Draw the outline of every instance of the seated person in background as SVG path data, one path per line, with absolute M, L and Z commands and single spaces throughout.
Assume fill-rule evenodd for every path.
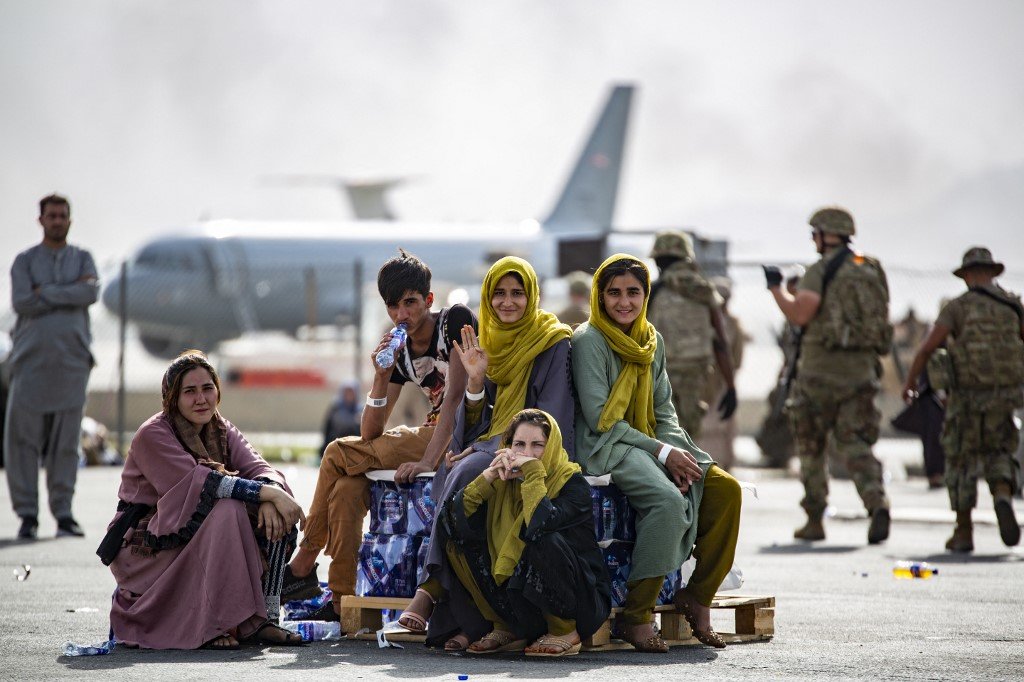
M 375 376 L 361 418 L 361 437 L 346 437 L 333 441 L 324 451 L 303 540 L 287 571 L 284 592 L 286 600 L 317 586 L 316 559 L 322 549 L 332 558 L 327 581 L 333 593 L 333 606 L 326 606 L 315 618 L 338 620 L 340 597 L 354 594 L 358 553 L 363 534 L 363 522 L 369 508 L 369 483 L 365 471 L 396 469 L 395 482 L 408 484 L 420 474 L 435 471 L 451 438 L 455 415 L 466 386 L 466 376 L 458 357 L 450 357 L 451 350 L 463 327 L 477 324 L 472 312 L 461 304 L 432 313 L 431 271 L 422 261 L 400 249 L 400 255 L 385 262 L 378 272 L 377 285 L 393 325 L 406 324 L 407 341 L 399 348 L 392 365 L 383 369 L 376 362 L 376 355 L 390 344 L 390 331 L 370 355 Z M 385 431 L 384 427 L 404 384 L 413 383 L 425 393 L 431 406 L 422 427 L 401 426 Z
M 565 436 L 566 449 L 572 452 L 574 415 L 570 373 L 569 337 L 572 331 L 552 314 L 539 308 L 539 285 L 535 271 L 526 260 L 506 256 L 493 264 L 482 283 L 479 340 L 470 325 L 462 328 L 462 345 L 456 344 L 456 351 L 468 376 L 465 400 L 458 410 L 452 438 L 452 453 L 442 464 L 433 482 L 432 495 L 439 503 L 453 496 L 490 466 L 501 443 L 501 436 L 514 414 L 525 408 L 538 408 L 551 413 Z M 461 650 L 491 629 L 467 595 L 461 592 L 453 595 L 448 592 L 455 579 L 446 560 L 444 528 L 434 519 L 425 578 L 412 603 L 400 619 L 402 626 L 414 631 L 423 631 L 430 618 L 428 644 L 444 642 L 447 650 Z
M 595 275 L 591 298 L 591 318 L 574 332 L 572 365 L 577 401 L 576 442 L 577 458 L 589 475 L 610 474 L 637 513 L 637 533 L 625 606 L 622 616 L 624 638 L 640 651 L 667 653 L 668 647 L 652 626 L 653 609 L 666 574 L 679 568 L 692 552 L 698 562 L 688 585 L 676 594 L 676 607 L 687 619 L 698 641 L 720 648 L 726 644 L 710 626 L 710 607 L 715 593 L 733 564 L 740 520 L 741 490 L 735 479 L 715 465 L 710 456 L 695 445 L 689 435 L 679 426 L 666 370 L 663 338 L 645 318 L 651 283 L 647 267 L 631 256 L 616 254 L 605 261 Z
M 355 380 L 342 382 L 337 396 L 330 406 L 324 421 L 324 438 L 321 450 L 321 455 L 333 441 L 346 436 L 358 436 L 360 429 L 360 421 L 363 405 L 358 396 L 359 382 Z
M 458 582 L 490 625 L 489 632 L 468 646 L 469 653 L 484 654 L 525 650 L 528 656 L 558 656 L 578 654 L 582 640 L 597 631 L 610 613 L 610 586 L 602 555 L 595 538 L 590 488 L 577 464 L 571 463 L 562 445 L 558 423 L 542 410 L 528 409 L 515 414 L 502 437 L 505 448 L 498 451 L 490 466 L 460 492 L 443 503 L 439 515 L 446 530 L 445 550 Z
M 118 582 L 109 618 L 116 640 L 127 645 L 158 649 L 238 649 L 240 640 L 275 645 L 302 645 L 301 637 L 277 627 L 282 580 L 296 537 L 295 523 L 305 521 L 301 508 L 293 499 L 282 474 L 268 465 L 232 424 L 219 415 L 220 383 L 216 372 L 202 352 L 192 350 L 180 355 L 168 368 L 162 380 L 163 411 L 146 421 L 134 436 L 123 472 L 117 513 L 98 552 Z

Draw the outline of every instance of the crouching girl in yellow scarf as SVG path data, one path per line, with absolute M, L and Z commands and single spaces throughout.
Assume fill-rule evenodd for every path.
M 528 262 L 512 256 L 498 260 L 489 270 L 481 286 L 479 339 L 470 326 L 462 329 L 462 341 L 455 350 L 467 372 L 467 396 L 456 414 L 451 453 L 442 464 L 433 482 L 432 495 L 439 505 L 459 492 L 490 465 L 501 445 L 501 436 L 513 416 L 525 408 L 539 408 L 550 414 L 561 430 L 566 450 L 572 454 L 574 413 L 569 346 L 570 328 L 559 322 L 556 316 L 540 308 L 538 277 Z M 398 622 L 412 631 L 427 629 L 428 645 L 444 645 L 446 650 L 460 650 L 489 631 L 490 626 L 467 595 L 451 588 L 458 583 L 445 554 L 446 539 L 443 527 L 435 520 L 422 583 L 410 605 Z
M 576 424 L 577 459 L 590 476 L 611 474 L 613 482 L 623 491 L 638 517 L 628 590 L 622 621 L 624 638 L 640 651 L 667 652 L 669 648 L 652 627 L 652 611 L 666 575 L 679 568 L 692 552 L 698 562 L 687 586 L 676 594 L 676 607 L 685 615 L 699 641 L 721 648 L 726 644 L 711 628 L 709 608 L 715 593 L 733 563 L 739 526 L 741 494 L 737 481 L 716 466 L 709 455 L 697 447 L 678 422 L 665 365 L 664 341 L 645 317 L 651 286 L 648 269 L 637 259 L 620 253 L 607 259 L 596 272 L 591 295 L 591 317 L 573 335 L 573 373 L 579 408 Z
M 439 516 L 449 535 L 445 549 L 460 585 L 489 623 L 492 630 L 469 646 L 469 653 L 480 654 L 526 650 L 528 656 L 557 656 L 577 654 L 582 640 L 597 631 L 610 612 L 610 586 L 602 555 L 595 540 L 590 489 L 578 465 L 569 461 L 557 422 L 542 410 L 528 409 L 513 416 L 501 440 L 505 447 L 498 451 L 490 465 L 472 482 L 444 504 Z

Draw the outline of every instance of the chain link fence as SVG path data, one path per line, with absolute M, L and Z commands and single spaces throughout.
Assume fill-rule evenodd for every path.
M 369 353 L 390 324 L 375 287 L 376 265 L 281 265 L 254 271 L 206 268 L 185 259 L 158 269 L 119 264 L 104 269 L 102 300 L 91 308 L 96 365 L 90 377 L 87 413 L 114 430 L 129 433 L 160 408 L 159 382 L 170 358 L 188 347 L 207 351 L 224 380 L 222 412 L 247 433 L 291 433 L 314 448 L 326 412 L 342 381 L 358 381 L 364 393 L 370 376 Z M 736 376 L 741 402 L 739 433 L 754 432 L 766 408 L 766 396 L 775 384 L 783 358 L 775 340 L 784 320 L 766 289 L 760 268 L 752 264 L 733 264 L 728 270 L 734 286 L 729 311 L 738 318 L 747 336 L 743 363 Z M 941 300 L 961 294 L 964 285 L 947 271 L 885 263 L 892 297 L 890 313 L 897 326 L 896 352 L 884 361 L 882 406 L 888 417 L 899 406 L 898 389 L 918 343 L 937 313 Z M 458 301 L 477 307 L 478 290 L 435 282 L 435 307 Z M 415 391 L 405 391 L 402 404 L 395 410 L 393 423 L 418 423 L 425 406 Z M 566 281 L 549 279 L 543 286 L 542 307 L 557 312 L 568 304 Z M 999 280 L 1004 287 L 1017 291 L 1024 289 L 1024 269 L 1011 267 Z M 14 324 L 7 281 L 0 329 L 9 332 Z M 129 323 L 121 324 L 126 311 Z

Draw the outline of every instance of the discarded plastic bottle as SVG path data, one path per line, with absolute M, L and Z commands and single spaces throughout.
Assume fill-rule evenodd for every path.
M 925 562 L 920 562 L 898 561 L 893 569 L 893 575 L 895 578 L 906 579 L 920 578 L 921 579 L 929 579 L 934 576 L 938 575 L 939 569 Z
M 98 643 L 91 645 L 81 645 L 68 641 L 63 645 L 62 652 L 63 656 L 89 656 L 109 654 L 114 647 L 115 641 L 111 640 Z
M 394 364 L 396 354 L 399 347 L 407 340 L 406 323 L 400 323 L 391 330 L 391 338 L 387 346 L 378 353 L 375 359 L 377 365 L 383 369 L 390 367 Z
M 341 632 L 340 627 L 340 622 L 320 621 L 315 621 L 308 620 L 304 621 L 285 621 L 281 622 L 281 627 L 292 632 L 300 634 L 304 642 L 331 640 L 335 640 L 340 639 Z

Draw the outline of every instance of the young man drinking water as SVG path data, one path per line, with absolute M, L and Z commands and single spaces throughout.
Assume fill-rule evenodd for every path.
M 318 591 L 315 560 L 322 549 L 332 558 L 327 579 L 333 594 L 333 607 L 324 607 L 320 617 L 336 620 L 341 596 L 354 594 L 358 552 L 362 538 L 363 521 L 369 506 L 369 482 L 366 471 L 396 469 L 395 482 L 406 483 L 437 468 L 451 438 L 455 415 L 466 388 L 466 373 L 457 355 L 450 352 L 464 325 L 478 326 L 475 317 L 466 306 L 457 304 L 432 313 L 431 271 L 420 259 L 399 249 L 400 255 L 385 262 L 377 274 L 378 289 L 393 325 L 405 324 L 407 339 L 399 349 L 391 366 L 382 369 L 374 358 L 391 342 L 392 332 L 386 333 L 372 353 L 373 381 L 361 418 L 360 437 L 343 437 L 329 444 L 323 455 L 313 500 L 308 512 L 304 537 L 286 575 L 282 601 L 310 596 Z M 413 383 L 425 393 L 431 406 L 421 426 L 404 426 L 383 430 L 404 384 Z

